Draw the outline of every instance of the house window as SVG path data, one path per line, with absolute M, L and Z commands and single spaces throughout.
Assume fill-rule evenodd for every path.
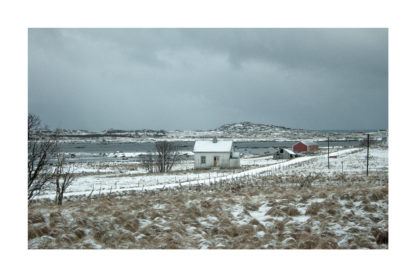
M 201 156 L 201 164 L 205 164 L 206 162 L 206 157 L 205 156 Z

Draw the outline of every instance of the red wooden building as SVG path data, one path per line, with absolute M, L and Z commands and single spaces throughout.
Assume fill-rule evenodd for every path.
M 318 144 L 311 142 L 303 142 L 301 141 L 292 146 L 293 151 L 298 152 L 314 151 L 318 149 Z

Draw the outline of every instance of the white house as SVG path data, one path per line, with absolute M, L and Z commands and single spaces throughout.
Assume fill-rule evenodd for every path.
M 215 137 L 213 140 L 207 141 L 196 141 L 193 149 L 194 155 L 194 169 L 207 169 L 215 167 L 222 168 L 240 168 L 240 156 L 238 152 L 234 152 L 234 145 L 233 141 L 218 141 Z

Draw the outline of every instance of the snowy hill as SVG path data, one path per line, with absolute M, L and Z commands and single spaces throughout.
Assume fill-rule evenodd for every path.
M 287 138 L 298 137 L 301 132 L 303 136 L 311 133 L 312 132 L 298 129 L 293 129 L 285 127 L 268 124 L 262 124 L 247 122 L 242 122 L 238 123 L 225 124 L 212 131 L 219 132 L 224 136 L 227 137 L 229 136 L 257 138 L 282 137 Z
M 236 141 L 251 141 L 249 140 L 277 141 L 314 140 L 315 141 L 326 140 L 328 136 L 328 132 L 315 131 L 300 129 L 293 129 L 285 127 L 268 124 L 263 124 L 247 122 L 242 122 L 238 123 L 233 123 L 225 124 L 215 129 L 211 130 L 183 131 L 176 130 L 172 131 L 143 129 L 141 130 L 119 130 L 111 129 L 99 132 L 93 132 L 82 130 L 72 130 L 60 129 L 58 135 L 59 138 L 64 141 L 81 142 L 141 142 L 163 140 L 168 140 L 187 141 L 215 137 L 227 139 L 232 139 Z M 364 132 L 346 132 L 331 133 L 331 139 L 336 140 L 351 140 L 362 139 L 364 136 Z M 372 138 L 379 140 L 388 136 L 387 131 L 372 132 Z M 40 130 L 39 136 L 46 138 L 54 134 L 54 132 L 47 130 Z
M 225 124 L 217 128 L 216 131 L 223 131 L 244 132 L 264 132 L 264 131 L 268 132 L 272 130 L 290 130 L 290 128 L 284 127 L 268 124 L 263 124 L 253 123 L 246 121 L 244 121 L 246 122 Z

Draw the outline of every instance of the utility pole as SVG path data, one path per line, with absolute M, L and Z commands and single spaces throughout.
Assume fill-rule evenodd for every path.
M 329 135 L 328 137 L 328 169 L 330 169 L 329 156 L 329 144 L 330 140 L 329 139 Z
M 369 158 L 369 152 L 370 138 L 370 134 L 367 134 L 367 164 L 366 175 L 368 176 Z

